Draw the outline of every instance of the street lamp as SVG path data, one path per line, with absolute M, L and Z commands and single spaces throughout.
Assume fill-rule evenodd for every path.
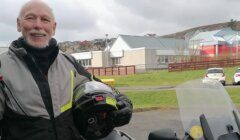
M 110 50 L 108 43 L 108 34 L 105 34 L 106 38 L 105 42 L 107 55 L 107 67 L 109 67 L 109 50 L 110 52 L 109 48 Z

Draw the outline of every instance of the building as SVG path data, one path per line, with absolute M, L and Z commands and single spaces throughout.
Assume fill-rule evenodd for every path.
M 189 54 L 185 47 L 185 41 L 182 39 L 164 38 L 153 36 L 137 36 L 123 35 L 119 35 L 118 37 L 111 47 L 107 47 L 106 51 L 99 51 L 85 52 L 76 54 L 72 54 L 75 58 L 81 62 L 84 66 L 99 67 L 123 66 L 135 65 L 137 72 L 143 72 L 147 70 L 156 69 L 163 69 L 168 67 L 168 63 L 174 62 L 178 62 L 188 58 Z
M 239 46 L 240 37 L 238 31 L 235 31 L 230 28 L 223 28 L 225 29 L 211 31 L 201 32 L 200 32 L 192 37 L 189 41 L 188 43 L 191 50 L 196 50 L 191 52 L 193 52 L 197 55 L 202 55 L 200 56 L 206 58 L 206 60 L 217 59 L 233 58 L 237 58 L 240 51 Z
M 107 52 L 105 51 L 92 51 L 88 52 L 74 53 L 70 54 L 80 63 L 85 67 L 105 67 L 109 66 L 107 64 Z

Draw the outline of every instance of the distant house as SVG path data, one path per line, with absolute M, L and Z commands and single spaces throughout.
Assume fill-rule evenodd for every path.
M 212 31 L 200 32 L 191 38 L 188 43 L 190 49 L 194 49 L 196 50 L 195 52 L 199 53 L 202 57 L 211 58 L 218 58 L 233 57 L 237 57 L 240 51 L 240 49 L 238 49 L 240 41 L 240 37 L 238 32 L 233 30 L 230 28 L 224 28 L 224 29 Z
M 181 39 L 165 38 L 158 37 L 154 36 L 137 36 L 123 35 L 119 35 L 117 39 L 114 43 L 110 50 L 110 54 L 111 62 L 110 62 L 113 66 L 116 65 L 135 65 L 137 70 L 139 71 L 151 69 L 158 69 L 167 68 L 168 64 L 168 63 L 181 61 L 184 59 L 188 59 L 188 52 L 185 48 L 185 41 Z
M 107 61 L 107 53 L 104 51 L 92 51 L 88 52 L 74 53 L 70 54 L 80 63 L 85 67 L 104 67 L 108 66 Z
M 136 65 L 136 71 L 139 72 L 151 69 L 160 69 L 167 68 L 168 63 L 174 62 L 178 62 L 188 58 L 189 53 L 185 48 L 185 41 L 181 39 L 165 38 L 158 37 L 154 36 L 137 36 L 123 35 L 119 35 L 118 37 L 111 47 L 107 47 L 105 51 L 96 51 L 74 54 L 72 54 L 75 58 L 79 60 L 84 66 L 98 67 L 119 66 L 123 66 Z

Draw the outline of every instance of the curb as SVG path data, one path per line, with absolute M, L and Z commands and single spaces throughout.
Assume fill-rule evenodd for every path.
M 138 112 L 142 112 L 156 110 L 173 110 L 171 109 L 177 110 L 180 108 L 176 107 L 149 107 L 147 108 L 137 108 L 133 109 L 134 114 L 135 113 Z

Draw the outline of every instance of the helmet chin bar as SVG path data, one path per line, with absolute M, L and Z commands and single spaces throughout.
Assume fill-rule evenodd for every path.
M 113 116 L 113 112 L 117 110 L 118 110 L 116 96 L 118 93 L 110 87 L 102 83 L 94 81 L 91 81 L 77 88 L 77 94 L 74 99 L 73 114 L 75 124 L 81 135 L 82 135 L 87 139 L 91 140 L 98 139 L 105 137 L 114 129 Z

